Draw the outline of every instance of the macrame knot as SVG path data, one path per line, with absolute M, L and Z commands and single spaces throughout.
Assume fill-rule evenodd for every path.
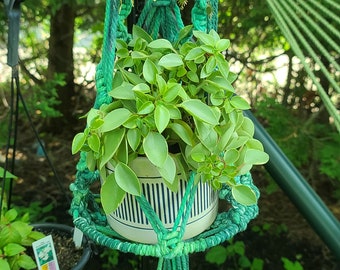
M 152 6 L 157 7 L 166 7 L 171 5 L 172 3 L 173 5 L 173 1 L 171 0 L 153 0 L 152 5 Z
M 175 231 L 171 232 L 167 232 L 163 233 L 163 232 L 158 233 L 158 243 L 162 257 L 166 259 L 170 259 L 183 255 L 183 249 L 184 243 L 181 238 L 180 236 L 180 232 L 178 231 Z
M 194 25 L 195 29 L 204 32 L 206 32 L 207 28 L 207 16 L 206 12 L 207 6 L 207 2 L 204 0 L 197 0 L 191 12 L 193 25 Z

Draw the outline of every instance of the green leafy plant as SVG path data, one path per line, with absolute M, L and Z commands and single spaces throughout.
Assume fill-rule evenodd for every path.
M 281 259 L 283 266 L 285 270 L 301 270 L 305 269 L 303 267 L 298 260 L 301 259 L 301 255 L 297 255 L 296 257 L 297 259 L 296 261 L 292 261 L 287 258 L 283 257 Z
M 219 265 L 226 263 L 226 260 L 232 262 L 231 266 L 232 269 L 245 269 L 258 270 L 262 270 L 264 265 L 264 261 L 262 259 L 256 258 L 252 260 L 247 257 L 245 253 L 245 245 L 243 241 L 237 241 L 229 240 L 228 245 L 225 247 L 221 245 L 216 246 L 212 248 L 206 253 L 205 258 L 207 262 Z
M 18 218 L 18 212 L 14 209 L 10 209 L 1 215 L 0 222 L 0 269 L 5 270 L 31 269 L 35 269 L 36 265 L 34 261 L 30 256 L 26 254 L 26 247 L 31 245 L 34 241 L 42 238 L 44 235 L 41 233 L 33 230 L 33 227 L 29 225 L 29 215 L 27 214 L 22 217 L 23 218 Z
M 192 31 L 192 26 L 185 27 L 179 34 L 178 39 L 173 44 L 165 39 L 153 40 L 150 35 L 135 25 L 130 43 L 117 39 L 116 52 L 115 71 L 112 89 L 108 94 L 113 98 L 111 104 L 104 104 L 98 109 L 91 109 L 87 115 L 87 126 L 83 132 L 76 134 L 72 144 L 72 152 L 86 151 L 87 165 L 90 170 L 99 170 L 103 183 L 101 191 L 101 200 L 105 212 L 109 213 L 118 207 L 126 193 L 138 196 L 141 194 L 141 185 L 130 164 L 139 156 L 145 156 L 157 168 L 165 183 L 171 190 L 176 191 L 178 176 L 186 180 L 190 171 L 196 171 L 195 181 L 206 181 L 217 190 L 225 184 L 230 186 L 234 198 L 240 203 L 247 205 L 256 203 L 255 193 L 249 187 L 236 182 L 235 177 L 249 171 L 253 165 L 262 164 L 268 162 L 268 156 L 263 150 L 262 144 L 254 138 L 254 126 L 251 120 L 243 115 L 243 111 L 251 108 L 245 99 L 236 95 L 232 84 L 236 77 L 230 70 L 223 53 L 230 45 L 229 40 L 220 38 L 214 30 L 209 33 L 193 31 L 194 41 L 188 39 Z M 108 165 L 114 167 L 114 173 L 107 172 Z

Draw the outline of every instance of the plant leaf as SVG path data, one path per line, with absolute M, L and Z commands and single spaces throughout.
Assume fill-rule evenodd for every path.
M 204 44 L 207 45 L 214 46 L 216 41 L 215 40 L 214 36 L 211 35 L 200 31 L 193 31 L 193 35 L 200 41 Z
M 147 101 L 140 104 L 138 102 L 138 106 L 139 105 L 137 109 L 138 109 L 138 114 L 147 114 L 151 113 L 154 109 L 155 108 L 154 104 L 150 101 Z
M 26 254 L 21 254 L 23 255 L 20 255 L 17 261 L 18 265 L 19 266 L 24 269 L 36 269 L 36 264 L 32 258 Z
M 6 179 L 13 178 L 11 179 L 16 179 L 17 177 L 9 172 L 10 171 L 6 171 Z M 4 168 L 0 167 L 0 179 L 2 179 L 4 177 L 5 173 L 5 172 Z
M 170 120 L 170 114 L 167 108 L 164 106 L 160 104 L 158 105 L 156 105 L 154 116 L 156 126 L 159 133 L 162 133 L 166 127 L 167 127 Z
M 141 185 L 139 180 L 134 171 L 127 165 L 121 162 L 118 162 L 115 168 L 114 174 L 115 176 L 116 181 L 119 187 L 128 193 L 133 195 L 136 196 L 140 196 L 141 192 Z
M 86 140 L 86 136 L 85 133 L 81 132 L 81 133 L 76 134 L 73 139 L 72 144 L 72 154 L 74 154 L 80 151 Z M 0 168 L 0 176 L 3 177 L 3 170 L 4 169 Z M 6 174 L 6 178 L 12 178 L 14 177 L 10 177 L 10 175 L 7 171 Z
M 17 217 L 18 216 L 18 212 L 13 208 L 11 209 L 10 209 L 6 212 L 4 216 L 5 216 L 6 219 L 10 222 L 14 221 Z
M 158 40 L 154 40 L 148 44 L 149 49 L 150 48 L 157 49 L 173 49 L 173 47 L 171 43 L 171 42 L 166 39 L 156 39 Z
M 100 139 L 98 135 L 94 133 L 92 134 L 88 137 L 88 144 L 89 146 L 94 152 L 99 153 L 100 149 Z
M 259 165 L 267 163 L 269 159 L 269 155 L 266 153 L 262 151 L 255 149 L 248 149 L 245 154 L 245 158 L 244 159 L 245 163 L 250 164 Z
M 198 47 L 194 47 L 188 52 L 184 59 L 187 61 L 194 60 L 198 58 L 203 56 L 205 53 L 205 52 L 202 48 Z M 195 69 L 196 67 L 195 63 L 188 62 L 187 64 L 190 70 Z M 195 72 L 196 72 L 196 70 L 192 70 Z
M 147 59 L 145 60 L 143 67 L 143 76 L 146 81 L 151 84 L 155 84 L 156 82 L 156 74 L 158 74 L 158 71 L 156 66 L 151 60 Z
M 156 166 L 161 168 L 164 164 L 167 158 L 168 154 L 168 146 L 166 141 L 164 137 L 160 134 L 156 132 L 149 132 L 143 141 L 143 148 L 146 155 L 150 161 L 152 163 Z
M 217 41 L 215 47 L 217 50 L 221 52 L 227 50 L 229 48 L 230 44 L 230 40 L 226 39 L 221 39 Z
M 215 246 L 208 250 L 208 251 L 205 256 L 205 260 L 210 263 L 217 263 L 215 264 L 220 265 L 224 264 L 227 259 L 228 252 L 227 252 L 226 248 L 220 245 L 216 246 Z
M 0 269 L 5 270 L 11 270 L 11 269 L 7 261 L 1 258 L 0 259 Z
M 133 89 L 134 85 L 126 82 L 122 82 L 122 84 L 111 90 L 108 94 L 115 99 L 122 99 L 133 100 L 135 96 L 134 95 Z
M 179 120 L 175 122 L 170 124 L 169 126 L 185 143 L 189 145 L 193 146 L 194 133 L 193 132 L 189 125 L 185 122 L 181 120 Z
M 215 113 L 214 112 L 208 105 L 197 99 L 190 99 L 181 103 L 180 106 L 184 108 L 189 114 L 198 119 L 209 124 L 214 125 L 214 126 L 218 124 L 218 119 Z
M 148 93 L 150 92 L 150 88 L 147 84 L 143 83 L 141 83 L 136 85 L 131 89 L 134 91 L 138 91 L 144 93 Z
M 224 162 L 225 160 L 226 164 L 231 165 L 238 160 L 239 156 L 239 151 L 238 153 L 237 149 L 233 148 L 232 149 L 228 149 L 224 154 Z
M 139 129 L 129 129 L 127 133 L 127 139 L 130 146 L 133 151 L 136 151 L 137 149 L 140 144 L 141 140 L 141 133 Z
M 26 248 L 16 243 L 9 243 L 3 248 L 4 250 L 4 254 L 7 256 L 14 256 L 26 250 Z
M 165 102 L 171 102 L 178 96 L 179 92 L 182 87 L 179 83 L 174 83 L 170 82 L 169 84 L 168 82 L 166 89 L 163 93 L 163 98 Z
M 159 172 L 164 179 L 169 183 L 171 184 L 174 182 L 176 175 L 176 165 L 174 160 L 169 154 L 163 166 L 158 168 Z
M 107 114 L 104 118 L 104 123 L 101 128 L 101 132 L 107 132 L 115 129 L 124 124 L 129 118 L 132 114 L 128 109 L 124 108 L 119 108 Z
M 227 80 L 228 80 L 229 76 L 229 63 L 225 60 L 223 55 L 219 53 L 220 54 L 216 54 L 216 59 L 218 68 L 223 77 Z
M 233 96 L 230 101 L 231 104 L 234 108 L 242 110 L 246 110 L 250 109 L 250 106 L 248 102 L 243 98 L 239 96 Z
M 159 60 L 158 64 L 163 67 L 169 70 L 170 70 L 177 67 L 182 66 L 183 64 L 182 58 L 177 54 L 173 53 L 170 53 L 165 55 Z
M 110 173 L 107 177 L 101 187 L 100 195 L 101 199 L 101 203 L 105 213 L 108 214 L 116 210 L 124 198 L 126 193 L 124 190 L 119 187 L 116 181 L 114 173 Z
M 103 135 L 103 147 L 102 145 L 103 151 L 104 151 L 100 162 L 99 169 L 103 168 L 103 167 L 112 157 L 116 152 L 120 145 L 123 139 L 125 134 L 125 130 L 120 128 L 120 129 L 113 130 Z
M 138 37 L 142 38 L 149 43 L 150 42 L 153 40 L 151 36 L 142 28 L 136 25 L 133 25 L 132 34 L 133 38 L 137 38 Z
M 232 193 L 233 197 L 237 202 L 246 206 L 256 204 L 257 200 L 255 192 L 249 187 L 245 185 L 240 184 L 238 185 L 232 186 Z

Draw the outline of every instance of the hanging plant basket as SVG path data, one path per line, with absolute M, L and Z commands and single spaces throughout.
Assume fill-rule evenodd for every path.
M 177 192 L 172 192 L 164 183 L 156 167 L 145 157 L 139 157 L 130 165 L 136 173 L 141 183 L 143 194 L 166 229 L 171 230 L 174 226 L 187 185 L 186 181 L 179 179 L 178 184 L 179 187 Z M 108 222 L 115 231 L 124 237 L 135 242 L 148 243 L 157 243 L 157 236 L 148 219 L 133 195 L 127 194 L 117 210 L 107 215 Z M 193 204 L 187 224 L 183 239 L 189 239 L 199 234 L 205 230 L 212 224 L 216 217 L 218 208 L 218 192 L 213 190 L 211 186 L 201 181 L 197 185 L 197 191 L 194 198 Z M 108 170 L 113 171 L 114 168 L 108 166 Z

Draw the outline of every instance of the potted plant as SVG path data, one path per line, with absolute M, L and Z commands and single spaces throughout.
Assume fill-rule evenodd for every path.
M 27 248 L 35 241 L 43 237 L 43 234 L 34 231 L 32 226 L 29 223 L 29 215 L 26 213 L 23 217 L 19 218 L 18 213 L 14 208 L 8 210 L 7 200 L 5 191 L 0 186 L 0 269 L 4 270 L 17 269 L 35 269 L 36 265 L 33 258 L 27 253 Z M 9 172 L 4 170 L 4 168 L 0 166 L 0 179 L 6 180 L 17 178 Z M 2 187 L 6 188 L 6 182 Z
M 17 269 L 34 269 L 37 267 L 33 258 L 27 252 L 28 247 L 30 247 L 33 242 L 45 236 L 42 233 L 34 231 L 34 227 L 29 224 L 29 217 L 26 213 L 22 218 L 18 218 L 18 213 L 14 208 L 7 211 L 6 212 L 5 207 L 1 213 L 0 222 L 0 269 L 4 270 Z
M 73 240 L 74 228 L 65 224 L 53 223 L 45 223 L 36 223 L 32 224 L 35 231 L 40 232 L 46 235 L 51 235 L 53 240 L 53 244 L 56 252 L 56 256 L 58 260 L 58 264 L 60 269 L 71 270 L 80 270 L 85 269 L 89 262 L 92 254 L 92 249 L 91 244 L 87 237 L 83 237 L 81 243 L 80 247 L 76 247 Z
M 191 26 L 184 27 L 178 34 L 178 39 L 173 43 L 161 38 L 154 40 L 143 30 L 135 25 L 133 29 L 131 41 L 117 40 L 115 68 L 112 90 L 108 93 L 112 98 L 112 103 L 101 105 L 99 109 L 92 108 L 87 115 L 87 126 L 84 131 L 75 135 L 72 145 L 73 154 L 81 151 L 86 152 L 86 160 L 89 170 L 98 170 L 102 179 L 101 202 L 106 215 L 115 212 L 127 196 L 138 196 L 145 192 L 137 173 L 140 163 L 150 171 L 156 171 L 160 177 L 162 182 L 169 190 L 176 192 L 183 181 L 188 179 L 190 172 L 195 173 L 195 185 L 204 184 L 215 190 L 219 190 L 225 184 L 231 188 L 234 199 L 241 204 L 250 205 L 256 203 L 256 196 L 252 189 L 237 182 L 234 178 L 247 172 L 255 165 L 267 162 L 268 156 L 263 150 L 262 144 L 254 138 L 254 126 L 251 120 L 243 115 L 243 111 L 251 108 L 245 99 L 236 95 L 232 84 L 237 76 L 229 70 L 229 65 L 223 53 L 229 47 L 230 41 L 222 38 L 213 30 L 208 33 L 193 31 Z M 194 39 L 188 39 L 192 32 Z M 144 176 L 153 178 L 146 172 Z

